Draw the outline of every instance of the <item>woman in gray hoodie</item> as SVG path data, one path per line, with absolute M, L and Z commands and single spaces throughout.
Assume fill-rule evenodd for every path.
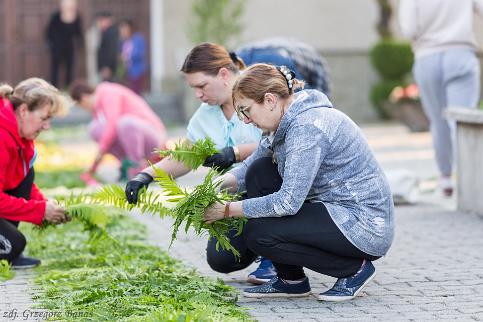
M 269 135 L 263 138 L 257 150 L 240 165 L 223 176 L 222 188 L 232 192 L 247 192 L 248 199 L 230 203 L 213 205 L 205 211 L 205 220 L 209 223 L 229 217 L 245 217 L 249 219 L 243 233 L 248 250 L 271 259 L 279 275 L 263 285 L 245 290 L 244 295 L 250 297 L 285 297 L 310 295 L 309 279 L 304 274 L 303 267 L 338 278 L 334 286 L 329 290 L 319 295 L 319 300 L 340 301 L 354 298 L 375 275 L 375 268 L 371 262 L 386 254 L 393 240 L 394 229 L 392 196 L 385 176 L 357 125 L 344 114 L 335 109 L 324 94 L 316 90 L 304 90 L 294 93 L 294 89 L 303 86 L 287 68 L 257 63 L 244 72 L 234 84 L 233 95 L 235 109 L 246 123 L 252 123 Z

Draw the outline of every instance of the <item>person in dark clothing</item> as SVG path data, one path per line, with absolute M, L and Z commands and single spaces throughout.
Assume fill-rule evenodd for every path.
M 283 65 L 294 71 L 297 79 L 303 80 L 306 84 L 305 89 L 316 89 L 322 92 L 329 97 L 331 95 L 329 67 L 325 59 L 319 54 L 315 48 L 310 45 L 294 39 L 278 37 L 279 38 L 269 38 L 246 44 L 237 49 L 236 53 L 244 62 L 248 66 L 257 63 L 266 63 L 281 66 Z
M 101 12 L 96 15 L 96 24 L 101 33 L 100 43 L 97 52 L 97 66 L 101 81 L 112 81 L 115 77 L 117 67 L 119 51 L 120 47 L 118 26 L 114 23 L 114 19 L 111 13 L 107 12 Z
M 53 85 L 58 87 L 59 83 L 58 76 L 61 65 L 64 65 L 65 74 L 63 86 L 68 86 L 73 78 L 73 71 L 75 63 L 75 43 L 78 42 L 79 46 L 82 46 L 82 41 L 83 37 L 82 30 L 82 22 L 77 7 L 77 0 L 61 0 L 59 10 L 52 14 L 46 30 L 46 39 L 49 47 L 51 60 L 50 73 L 50 80 Z

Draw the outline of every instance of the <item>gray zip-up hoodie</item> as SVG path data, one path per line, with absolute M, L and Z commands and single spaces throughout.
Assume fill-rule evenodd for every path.
M 388 250 L 394 237 L 393 202 L 391 192 L 385 176 L 357 125 L 344 114 L 336 109 L 323 107 L 332 107 L 331 103 L 324 94 L 315 90 L 305 90 L 296 94 L 292 103 L 283 117 L 271 143 L 268 138 L 263 138 L 257 150 L 239 166 L 230 171 L 237 179 L 239 193 L 245 190 L 245 174 L 248 166 L 255 160 L 261 157 L 272 156 L 277 163 L 279 172 L 284 182 L 278 192 L 262 197 L 244 200 L 242 206 L 246 218 L 277 217 L 296 215 L 306 199 L 310 202 L 322 202 L 326 207 L 331 217 L 347 239 L 360 250 L 373 256 L 383 256 Z

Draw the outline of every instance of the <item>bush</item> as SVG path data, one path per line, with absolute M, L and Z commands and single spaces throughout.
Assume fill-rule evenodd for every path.
M 402 81 L 407 74 L 411 71 L 414 61 L 414 56 L 409 43 L 392 40 L 383 40 L 375 45 L 372 49 L 370 53 L 371 62 L 381 77 L 382 79 Z

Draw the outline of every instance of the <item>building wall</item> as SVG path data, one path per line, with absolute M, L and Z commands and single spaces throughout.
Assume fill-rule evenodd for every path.
M 333 100 L 336 106 L 347 113 L 358 122 L 372 122 L 377 120 L 377 116 L 369 100 L 369 91 L 372 84 L 378 80 L 369 61 L 368 51 L 378 40 L 376 26 L 379 15 L 379 8 L 376 0 L 300 0 L 296 2 L 292 0 L 246 0 L 245 12 L 243 18 L 244 29 L 239 43 L 251 41 L 263 38 L 281 36 L 292 37 L 312 45 L 326 58 L 330 66 L 333 92 Z M 164 54 L 165 62 L 164 75 L 166 79 L 179 79 L 179 69 L 186 54 L 192 46 L 187 36 L 187 28 L 190 17 L 191 1 L 164 0 L 163 18 L 165 22 L 164 37 Z M 400 36 L 397 19 L 397 10 L 398 0 L 392 0 L 393 10 L 392 26 L 396 36 Z M 477 24 L 479 44 L 483 44 L 483 22 L 479 21 Z M 188 104 L 197 104 L 192 99 Z M 196 107 L 192 107 L 189 113 L 193 111 Z
M 340 51 L 367 50 L 378 38 L 374 27 L 377 21 L 378 14 L 375 0 L 300 0 L 296 3 L 292 0 L 247 0 L 243 20 L 244 28 L 241 38 L 241 43 L 268 37 L 283 36 L 296 38 L 314 46 L 321 51 Z M 164 0 L 165 39 L 166 75 L 170 76 L 176 73 L 183 58 L 191 46 L 187 36 L 187 28 L 190 18 L 190 1 Z

